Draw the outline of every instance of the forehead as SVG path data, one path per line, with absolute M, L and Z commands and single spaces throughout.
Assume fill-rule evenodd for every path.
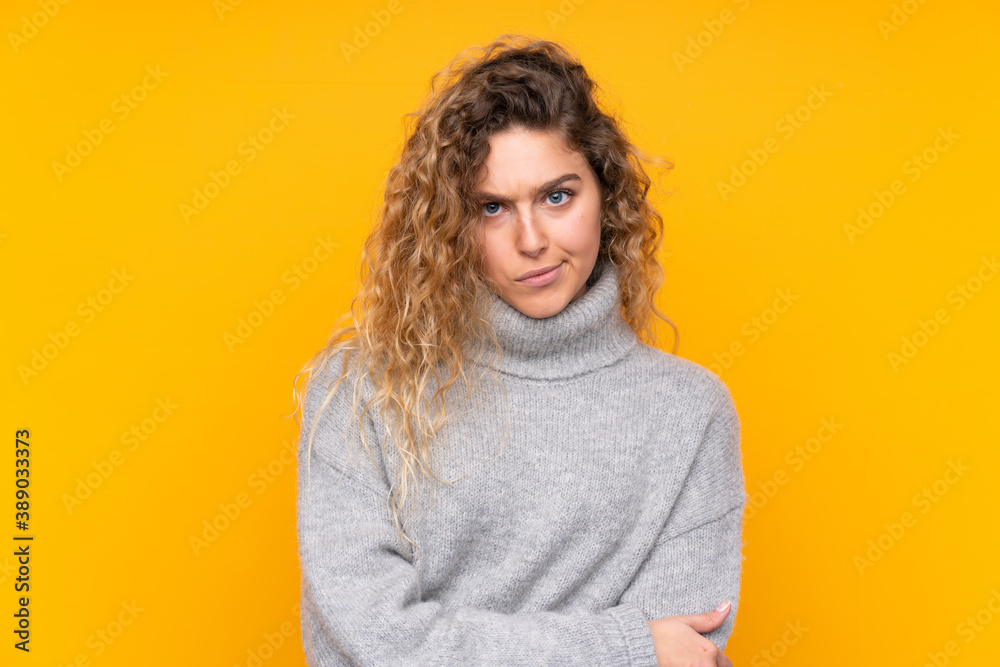
M 490 137 L 490 151 L 478 174 L 477 190 L 487 190 L 499 194 L 516 194 L 532 190 L 540 184 L 570 171 L 577 173 L 586 179 L 585 171 L 589 173 L 588 163 L 582 154 L 571 149 L 558 132 L 516 129 L 495 134 Z

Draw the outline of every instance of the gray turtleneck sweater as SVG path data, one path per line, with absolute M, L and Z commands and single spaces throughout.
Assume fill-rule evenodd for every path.
M 605 263 L 592 289 L 551 318 L 531 319 L 494 295 L 490 318 L 504 348 L 500 360 L 469 359 L 470 368 L 494 364 L 506 393 L 506 401 L 487 375 L 473 406 L 454 411 L 433 459 L 436 474 L 454 483 L 439 486 L 433 504 L 425 500 L 407 531 L 422 547 L 415 553 L 400 542 L 386 500 L 398 460 L 390 442 L 379 452 L 385 427 L 374 409 L 363 422 L 379 465 L 376 469 L 353 432 L 345 448 L 344 429 L 350 427 L 346 380 L 326 407 L 307 459 L 304 427 L 299 442 L 298 536 L 302 578 L 302 637 L 309 665 L 442 665 L 656 667 L 657 660 L 647 620 L 709 611 L 728 597 L 733 607 L 723 626 L 704 635 L 724 649 L 738 612 L 742 555 L 741 520 L 746 499 L 740 449 L 740 425 L 729 390 L 717 376 L 701 366 L 642 343 L 623 320 L 616 267 Z M 302 424 L 310 425 L 330 382 L 339 375 L 340 356 L 309 381 Z M 364 399 L 374 390 L 366 377 Z

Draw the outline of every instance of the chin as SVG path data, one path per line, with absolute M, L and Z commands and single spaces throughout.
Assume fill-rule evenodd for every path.
M 554 316 L 563 310 L 569 303 L 561 298 L 555 302 L 551 300 L 542 301 L 528 298 L 514 304 L 512 304 L 518 311 L 527 316 L 536 319 L 543 319 Z

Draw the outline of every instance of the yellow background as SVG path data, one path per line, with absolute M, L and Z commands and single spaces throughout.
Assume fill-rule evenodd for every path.
M 263 665 L 303 665 L 296 606 L 299 593 L 293 465 L 292 378 L 350 303 L 358 254 L 402 134 L 401 116 L 418 107 L 431 76 L 461 49 L 514 30 L 560 40 L 575 51 L 617 104 L 635 143 L 676 163 L 656 195 L 668 227 L 662 254 L 668 276 L 659 305 L 681 328 L 679 355 L 716 369 L 731 388 L 741 417 L 747 489 L 754 497 L 745 531 L 744 581 L 737 624 L 726 652 L 737 665 L 883 665 L 993 665 L 1000 654 L 997 484 L 999 283 L 984 263 L 998 253 L 998 9 L 991 2 L 731 2 L 459 2 L 399 0 L 398 11 L 349 59 L 343 50 L 389 2 L 330 3 L 203 0 L 167 3 L 15 1 L 0 8 L 3 151 L 0 247 L 4 325 L 2 522 L 0 663 L 50 665 L 249 665 L 269 635 L 280 646 Z M 31 653 L 12 649 L 14 431 L 32 429 Z M 238 170 L 196 216 L 180 211 L 234 160 Z M 68 172 L 53 167 L 105 121 L 114 127 Z M 904 189 L 860 235 L 849 227 L 897 182 Z M 270 126 L 276 109 L 291 116 L 250 161 L 247 139 Z M 200 548 L 191 542 L 224 515 L 220 505 L 240 514 Z M 229 339 L 258 307 L 266 313 L 238 344 Z M 97 484 L 88 497 L 66 504 L 88 477 Z M 746 182 L 722 196 L 735 168 Z M 770 140 L 766 162 L 744 166 Z M 927 170 L 914 172 L 913 157 L 927 153 Z M 38 351 L 40 372 L 21 376 Z M 800 114 L 791 136 L 781 119 Z M 135 427 L 145 440 L 121 440 Z M 900 363 L 906 337 L 916 345 Z

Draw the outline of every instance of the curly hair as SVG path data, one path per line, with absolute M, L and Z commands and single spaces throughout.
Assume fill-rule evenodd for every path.
M 361 421 L 369 409 L 378 407 L 401 463 L 391 484 L 390 509 L 401 541 L 419 547 L 406 533 L 401 511 L 420 473 L 441 483 L 433 469 L 433 443 L 448 417 L 448 390 L 462 377 L 470 394 L 474 386 L 465 372 L 464 351 L 491 343 L 498 356 L 502 351 L 483 307 L 491 284 L 485 276 L 482 248 L 475 231 L 483 213 L 473 194 L 479 172 L 488 155 L 491 135 L 514 129 L 556 131 L 571 149 L 584 155 L 598 178 L 602 199 L 601 238 L 597 264 L 607 260 L 618 268 L 623 317 L 643 343 L 657 344 L 653 314 L 674 329 L 674 354 L 680 341 L 676 326 L 657 309 L 654 298 L 664 278 L 657 256 L 663 233 L 663 219 L 646 198 L 651 185 L 642 162 L 674 166 L 664 158 L 651 158 L 630 143 L 618 119 L 599 104 L 600 89 L 577 58 L 557 42 L 504 33 L 483 47 L 466 48 L 430 80 L 430 91 L 420 109 L 404 116 L 405 137 L 399 157 L 384 181 L 384 202 L 362 250 L 357 293 L 323 348 L 296 375 L 292 394 L 299 408 L 298 376 L 308 371 L 311 377 L 343 351 L 339 378 L 327 385 L 325 398 L 309 430 L 309 452 L 319 417 L 352 366 L 356 369 L 353 414 Z M 357 384 L 364 375 L 375 389 L 359 417 Z M 373 463 L 377 464 L 362 427 L 361 441 Z M 432 385 L 436 389 L 429 401 L 421 399 Z

